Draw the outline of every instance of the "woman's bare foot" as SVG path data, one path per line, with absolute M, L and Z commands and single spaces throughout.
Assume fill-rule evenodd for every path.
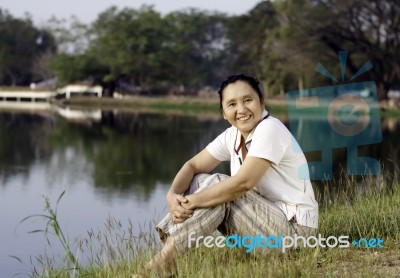
M 164 246 L 161 251 L 154 256 L 138 273 L 132 276 L 132 278 L 147 277 L 151 275 L 149 274 L 154 274 L 158 277 L 170 277 L 174 275 L 177 271 L 177 252 L 173 241 L 171 238 L 167 238 L 166 242 Z

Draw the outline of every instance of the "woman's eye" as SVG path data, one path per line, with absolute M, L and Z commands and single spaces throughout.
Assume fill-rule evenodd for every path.
M 253 99 L 247 98 L 249 99 L 245 99 L 245 102 L 249 102 Z
M 229 102 L 228 107 L 232 107 L 236 104 L 234 103 L 230 103 Z

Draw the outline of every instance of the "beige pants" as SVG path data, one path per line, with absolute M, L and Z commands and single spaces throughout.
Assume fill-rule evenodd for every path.
M 316 229 L 300 225 L 293 221 L 288 221 L 284 212 L 271 201 L 265 198 L 252 189 L 243 196 L 233 201 L 209 208 L 199 208 L 195 210 L 192 217 L 179 224 L 174 224 L 169 213 L 156 227 L 162 242 L 164 242 L 169 235 L 174 240 L 178 253 L 184 253 L 189 247 L 188 238 L 191 233 L 191 238 L 204 237 L 212 234 L 217 230 L 226 235 L 237 234 L 243 236 L 252 236 L 261 235 L 265 237 L 272 235 L 293 236 L 296 234 L 304 237 L 316 234 Z M 189 195 L 214 185 L 229 176 L 222 174 L 200 174 L 195 176 L 190 186 L 185 195 Z

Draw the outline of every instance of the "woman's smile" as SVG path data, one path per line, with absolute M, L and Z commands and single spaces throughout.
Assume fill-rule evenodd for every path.
M 237 118 L 238 120 L 243 122 L 249 120 L 251 116 L 252 115 L 248 115 L 246 116 L 242 116 Z

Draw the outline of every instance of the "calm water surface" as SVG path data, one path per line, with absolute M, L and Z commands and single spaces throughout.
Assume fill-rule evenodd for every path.
M 108 217 L 119 219 L 125 225 L 129 219 L 134 223 L 135 233 L 139 233 L 139 225 L 146 230 L 149 222 L 158 221 L 166 212 L 165 195 L 176 172 L 185 161 L 208 144 L 214 138 L 229 126 L 219 116 L 186 116 L 115 111 L 109 112 L 84 113 L 85 117 L 47 111 L 40 112 L 0 111 L 0 273 L 0 277 L 9 277 L 14 274 L 29 273 L 32 267 L 30 259 L 36 262 L 35 257 L 45 253 L 62 255 L 62 250 L 55 238 L 51 237 L 52 241 L 51 247 L 47 246 L 43 234 L 39 233 L 30 234 L 29 231 L 44 228 L 45 222 L 39 219 L 27 221 L 18 226 L 19 221 L 28 215 L 44 213 L 44 196 L 48 196 L 53 205 L 62 191 L 67 190 L 58 207 L 58 215 L 62 226 L 71 241 L 85 236 L 90 229 L 102 230 Z M 367 149 L 369 156 L 380 159 L 390 167 L 388 159 L 399 162 L 398 140 L 400 136 L 400 123 L 396 119 L 382 120 L 384 141 Z M 335 156 L 337 168 L 343 156 L 339 153 Z M 226 164 L 219 170 L 224 172 L 228 169 Z M 15 256 L 21 259 L 22 263 L 18 261 L 10 256 Z

